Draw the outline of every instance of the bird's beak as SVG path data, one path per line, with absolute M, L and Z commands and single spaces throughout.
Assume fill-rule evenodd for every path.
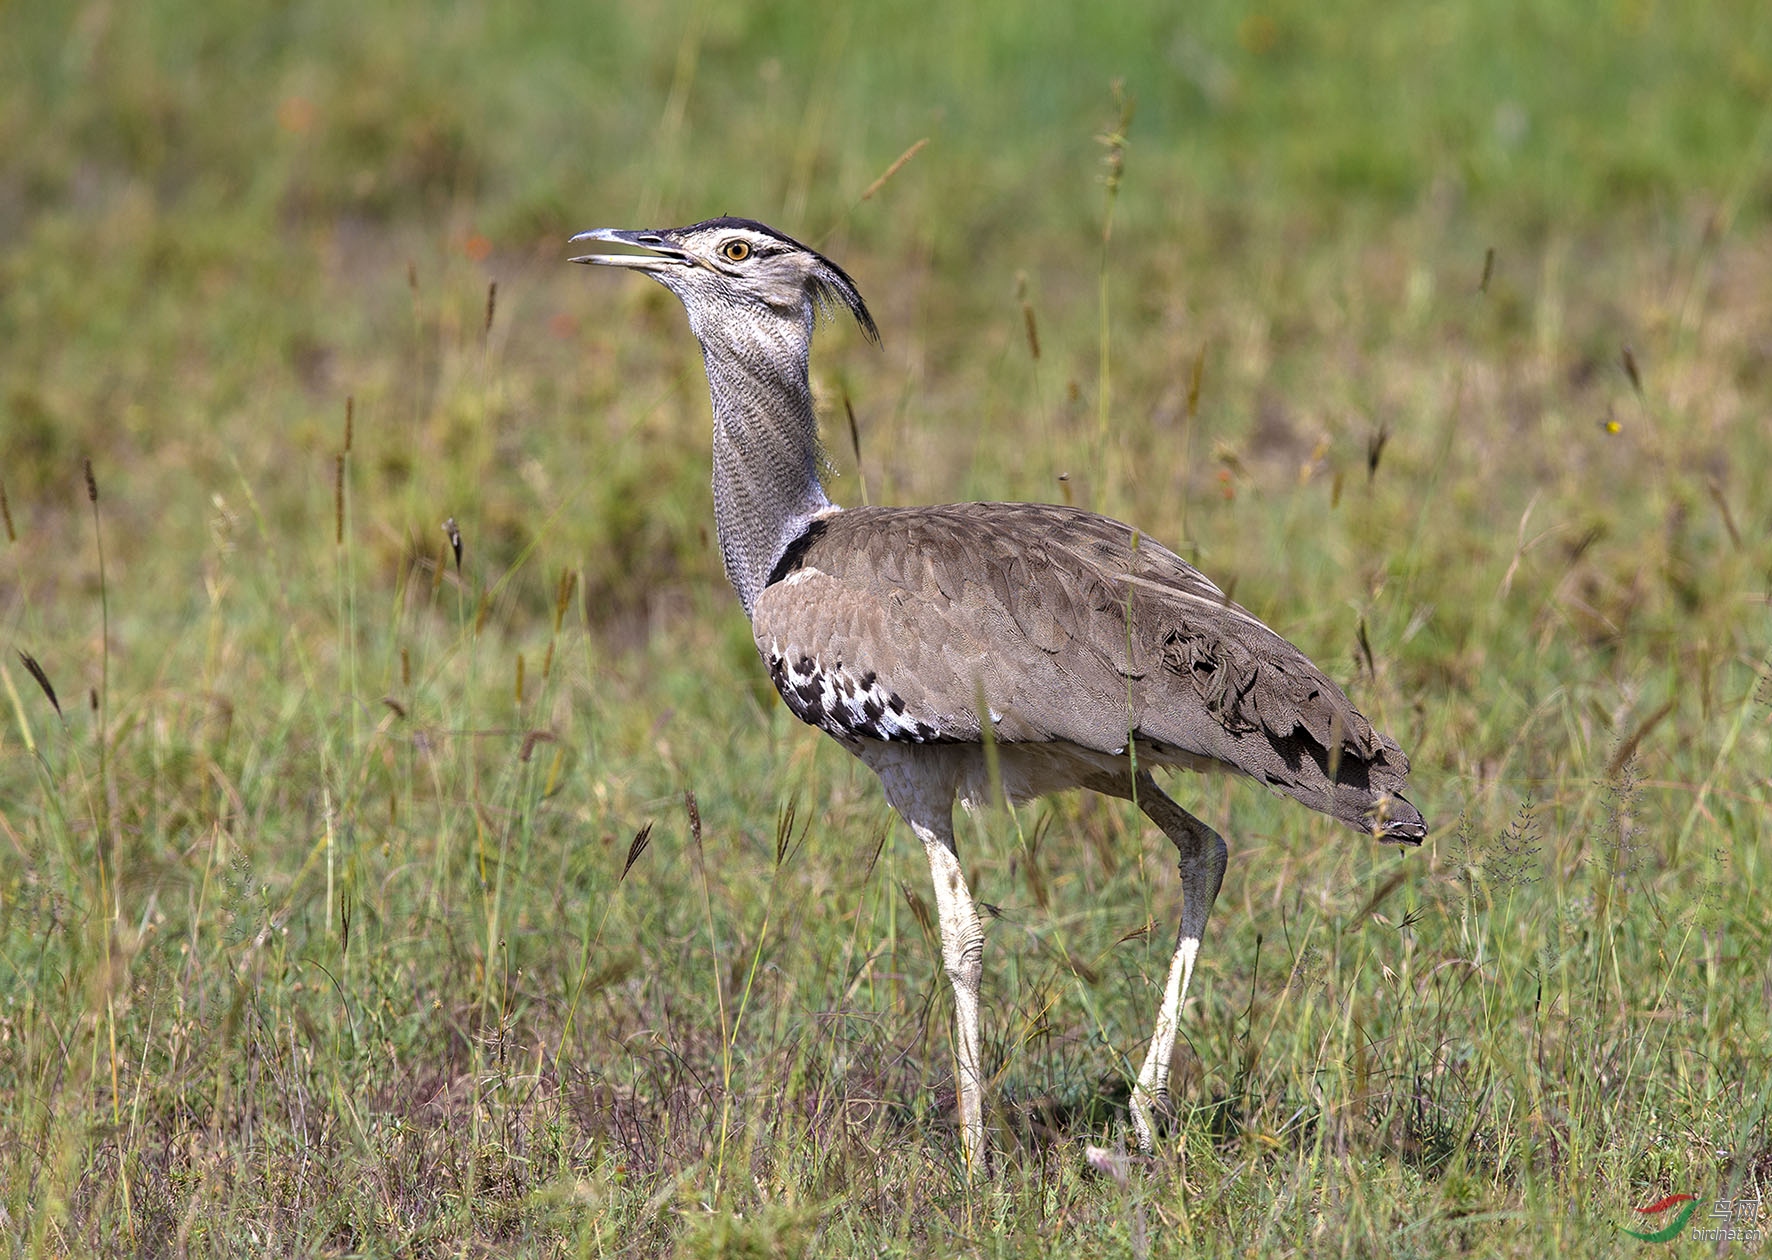
M 633 246 L 650 252 L 642 254 L 590 254 L 572 257 L 569 262 L 622 267 L 652 272 L 662 272 L 673 268 L 693 266 L 695 259 L 660 233 L 654 231 L 602 228 L 584 232 L 571 237 L 571 243 L 601 241 Z

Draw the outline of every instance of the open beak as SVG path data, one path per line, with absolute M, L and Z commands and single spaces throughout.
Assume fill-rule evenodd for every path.
M 599 241 L 631 246 L 651 252 L 646 253 L 590 254 L 572 257 L 569 262 L 620 267 L 652 272 L 662 272 L 672 268 L 694 266 L 694 259 L 662 234 L 654 231 L 601 228 L 580 233 L 571 238 L 571 243 Z

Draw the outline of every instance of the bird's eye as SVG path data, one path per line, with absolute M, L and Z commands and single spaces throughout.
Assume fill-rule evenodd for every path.
M 743 240 L 731 240 L 721 247 L 721 253 L 728 260 L 735 263 L 745 261 L 752 253 L 751 246 Z

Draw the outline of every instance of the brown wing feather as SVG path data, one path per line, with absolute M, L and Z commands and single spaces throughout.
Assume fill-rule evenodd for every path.
M 1179 557 L 1109 518 L 1053 504 L 960 504 L 928 507 L 851 509 L 820 520 L 791 548 L 752 610 L 757 642 L 783 695 L 801 716 L 839 735 L 978 742 L 987 711 L 999 741 L 1064 741 L 1103 752 L 1122 752 L 1129 735 L 1163 748 L 1225 763 L 1356 826 L 1367 827 L 1375 803 L 1404 787 L 1408 761 L 1310 661 Z M 1420 818 L 1403 802 L 1384 827 L 1404 839 Z

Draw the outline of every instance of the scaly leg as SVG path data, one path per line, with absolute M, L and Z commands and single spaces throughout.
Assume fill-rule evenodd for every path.
M 983 930 L 958 859 L 953 824 L 957 771 L 955 760 L 932 750 L 863 742 L 858 754 L 879 774 L 888 800 L 923 842 L 930 866 L 937 905 L 944 968 L 954 990 L 956 1079 L 962 1142 L 968 1177 L 984 1173 L 988 1159 L 983 1118 L 984 1079 L 980 1063 L 980 990 L 984 939 Z
M 925 819 L 906 817 L 925 846 L 932 874 L 940 924 L 944 968 L 952 984 L 955 1002 L 955 1045 L 957 1064 L 957 1088 L 963 1144 L 968 1176 L 984 1171 L 986 1156 L 983 1116 L 983 1077 L 980 1065 L 980 1025 L 979 996 L 984 938 L 981 924 L 956 854 L 950 815 L 935 826 Z
M 1187 993 L 1207 919 L 1222 884 L 1228 858 L 1226 844 L 1217 833 L 1177 805 L 1159 789 L 1148 773 L 1139 773 L 1137 799 L 1142 810 L 1171 839 L 1178 849 L 1183 902 L 1180 926 L 1151 1043 L 1131 1099 L 1132 1120 L 1140 1148 L 1147 1153 L 1154 1151 L 1156 1112 L 1168 1108 L 1168 1077 L 1180 1012 Z

